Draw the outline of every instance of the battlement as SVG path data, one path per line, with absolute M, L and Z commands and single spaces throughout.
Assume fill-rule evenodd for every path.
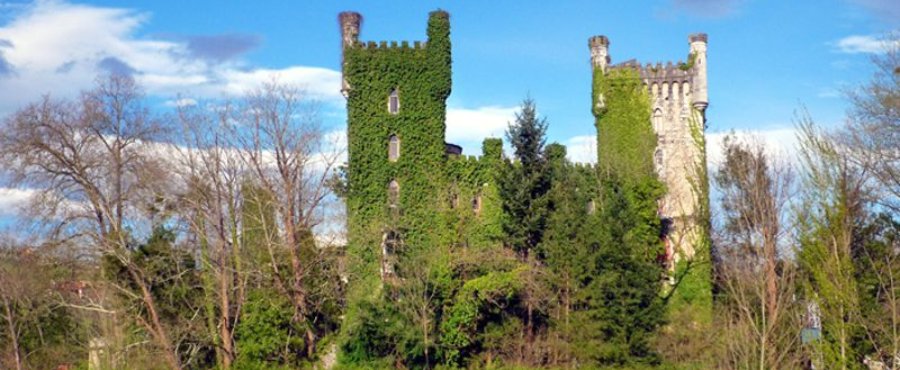
M 365 49 L 425 49 L 428 45 L 427 41 L 374 41 L 359 41 L 359 36 L 363 18 L 358 12 L 346 11 L 340 13 L 338 18 L 341 30 L 343 48 L 354 47 Z M 429 13 L 429 38 L 431 38 L 434 24 L 441 22 L 447 22 L 449 19 L 449 13 L 440 10 Z
M 372 41 L 364 41 L 362 42 L 357 42 L 354 46 L 362 49 L 375 50 L 381 49 L 386 50 L 401 49 L 399 50 L 418 49 L 425 49 L 427 46 L 427 41 L 413 41 L 411 45 L 409 41 L 378 41 L 380 42 Z
M 652 96 L 666 98 L 672 96 L 690 96 L 691 104 L 696 108 L 704 111 L 707 105 L 706 60 L 708 37 L 706 33 L 695 33 L 688 36 L 689 46 L 689 53 L 686 61 L 648 63 L 642 64 L 632 59 L 609 66 L 610 58 L 608 49 L 610 42 L 605 36 L 596 36 L 589 38 L 589 45 L 591 52 L 593 67 L 603 72 L 628 69 L 637 71 L 641 80 Z
M 678 84 L 691 83 L 697 71 L 692 67 L 695 67 L 690 62 L 679 61 L 675 63 L 669 61 L 664 64 L 658 62 L 655 64 L 647 63 L 642 66 L 636 60 L 631 60 L 611 66 L 610 70 L 623 69 L 632 69 L 637 70 L 644 84 L 650 86 L 654 84 Z
M 446 73 L 442 73 L 445 81 L 440 93 L 435 95 L 447 97 L 450 91 L 450 61 L 449 57 L 451 52 L 450 41 L 449 13 L 441 10 L 429 12 L 426 33 L 426 41 L 359 41 L 363 17 L 358 12 L 346 11 L 339 14 L 338 19 L 340 27 L 342 44 L 341 62 L 342 70 L 342 85 L 341 92 L 345 97 L 349 97 L 352 87 L 346 74 L 351 63 L 358 63 L 362 59 L 380 54 L 384 51 L 390 51 L 397 54 L 402 59 L 412 60 L 416 58 L 405 58 L 423 54 L 437 62 L 435 66 L 446 67 Z M 408 63 L 407 62 L 395 60 L 391 63 Z

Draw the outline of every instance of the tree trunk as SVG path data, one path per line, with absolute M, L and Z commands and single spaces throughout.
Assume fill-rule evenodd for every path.
M 315 352 L 315 336 L 313 332 L 310 328 L 306 328 L 306 332 L 307 357 L 311 359 Z
M 151 323 L 152 327 L 150 329 L 152 335 L 156 338 L 158 343 L 164 349 L 166 360 L 172 369 L 181 370 L 181 366 L 178 354 L 176 350 L 172 345 L 164 327 L 161 322 L 155 306 L 155 301 L 147 286 L 138 272 L 131 266 L 129 261 L 128 271 L 134 281 L 139 284 L 142 294 L 142 298 L 145 307 L 150 315 Z
M 8 298 L 4 297 L 4 309 L 5 307 L 7 325 L 9 333 L 15 361 L 16 370 L 22 370 L 23 366 L 19 348 L 18 335 L 15 321 L 12 312 Z
M 765 237 L 764 244 L 765 261 L 766 297 L 766 313 L 769 317 L 769 322 L 773 323 L 777 322 L 776 316 L 777 312 L 778 295 L 777 280 L 778 278 L 776 268 L 777 261 L 776 242 L 776 232 L 770 231 Z M 777 224 L 777 219 L 772 221 Z
M 224 353 L 222 365 L 224 369 L 230 369 L 234 354 L 233 341 L 231 337 L 229 307 L 230 307 L 229 292 L 229 276 L 226 265 L 221 265 L 222 270 L 220 274 L 220 292 L 221 306 L 220 325 L 220 332 Z M 225 257 L 220 257 L 220 262 L 224 262 Z M 225 255 L 224 249 L 221 255 Z

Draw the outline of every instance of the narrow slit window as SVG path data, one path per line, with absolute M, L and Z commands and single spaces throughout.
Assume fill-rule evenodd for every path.
M 398 205 L 400 193 L 400 188 L 399 184 L 396 180 L 392 180 L 388 187 L 388 196 L 389 206 L 392 208 L 396 208 Z
M 661 148 L 657 148 L 654 154 L 654 166 L 659 176 L 665 176 L 665 166 L 664 168 L 665 162 L 664 153 Z
M 400 155 L 400 139 L 395 135 L 390 135 L 388 153 L 389 157 L 389 161 L 394 162 L 398 160 Z
M 482 205 L 482 198 L 480 193 L 476 194 L 472 201 L 472 206 L 473 212 L 477 215 L 479 215 L 481 211 Z
M 390 114 L 398 114 L 400 105 L 399 101 L 399 97 L 397 89 L 392 89 L 389 96 L 388 105 L 388 109 Z

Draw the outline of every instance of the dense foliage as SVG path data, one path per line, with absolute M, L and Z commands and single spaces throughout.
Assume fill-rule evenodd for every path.
M 526 98 L 506 133 L 512 156 L 505 155 L 501 139 L 485 139 L 480 157 L 456 155 L 444 140 L 446 103 L 451 87 L 449 15 L 439 10 L 429 16 L 427 44 L 353 44 L 345 47 L 345 74 L 348 81 L 348 162 L 339 167 L 340 152 L 329 154 L 317 121 L 294 89 L 272 84 L 213 110 L 187 107 L 162 116 L 145 108 L 140 88 L 129 76 L 106 76 L 96 88 L 71 101 L 46 98 L 9 116 L 0 129 L 0 158 L 11 185 L 35 188 L 28 225 L 39 238 L 0 239 L 0 368 L 268 369 L 323 368 L 372 369 L 618 368 L 741 369 L 898 367 L 900 348 L 900 221 L 897 216 L 897 141 L 883 140 L 884 133 L 897 137 L 897 55 L 892 52 L 878 62 L 887 68 L 851 99 L 857 105 L 849 126 L 834 133 L 821 130 L 806 116 L 800 117 L 800 186 L 795 186 L 790 167 L 773 159 L 764 147 L 730 136 L 715 170 L 715 192 L 708 189 L 705 160 L 695 164 L 697 205 L 694 256 L 668 266 L 665 247 L 669 224 L 659 216 L 659 203 L 666 191 L 653 166 L 657 139 L 650 122 L 650 101 L 637 73 L 626 68 L 594 71 L 593 86 L 599 149 L 597 165 L 572 164 L 563 145 L 545 142 L 550 119 L 539 116 L 536 102 Z M 695 145 L 706 152 L 702 122 L 691 122 Z M 346 206 L 346 235 L 328 235 L 342 224 L 340 201 Z M 391 112 L 391 95 L 399 96 L 398 111 Z

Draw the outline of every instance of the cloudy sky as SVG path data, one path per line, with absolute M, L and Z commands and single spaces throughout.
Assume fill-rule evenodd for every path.
M 817 0 L 797 1 L 725 0 L 581 1 L 452 1 L 277 1 L 255 2 L 217 1 L 0 1 L 0 115 L 4 116 L 47 93 L 64 98 L 90 87 L 97 74 L 106 72 L 131 73 L 144 86 L 152 104 L 163 110 L 174 105 L 238 94 L 276 76 L 280 81 L 299 84 L 324 102 L 326 124 L 336 131 L 345 127 L 345 112 L 339 90 L 340 39 L 336 16 L 342 10 L 356 10 L 364 15 L 361 40 L 423 40 L 428 11 L 441 8 L 451 12 L 454 86 L 449 102 L 447 140 L 463 145 L 467 154 L 477 154 L 483 137 L 500 137 L 520 101 L 529 95 L 537 101 L 539 112 L 550 119 L 549 140 L 567 144 L 573 160 L 588 161 L 593 157 L 593 119 L 590 113 L 590 70 L 587 38 L 601 33 L 610 37 L 613 63 L 635 58 L 645 63 L 684 60 L 688 52 L 687 35 L 696 32 L 709 33 L 709 133 L 713 139 L 730 130 L 753 131 L 779 145 L 790 145 L 793 113 L 805 106 L 816 120 L 827 125 L 839 125 L 846 107 L 839 91 L 865 80 L 872 72 L 868 58 L 884 49 L 878 39 L 900 27 L 900 2 L 893 0 Z M 0 189 L 0 214 L 13 199 L 27 196 L 19 190 Z

